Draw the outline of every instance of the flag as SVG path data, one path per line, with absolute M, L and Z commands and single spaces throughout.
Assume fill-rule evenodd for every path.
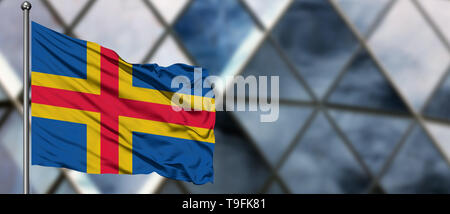
M 176 64 L 166 67 L 155 64 L 130 64 L 123 60 L 113 51 L 98 44 L 69 37 L 32 22 L 31 123 L 31 135 L 32 165 L 62 167 L 93 174 L 145 174 L 154 172 L 169 178 L 201 184 L 213 181 L 213 156 L 215 141 L 214 133 L 215 117 L 214 98 L 211 87 L 204 87 L 200 94 L 194 94 L 194 90 L 180 90 L 183 85 L 179 84 L 172 88 L 172 79 L 177 76 L 185 76 L 187 85 L 201 85 L 209 75 L 204 69 L 199 73 L 195 67 L 183 64 Z M 174 95 L 184 105 L 177 107 L 173 101 Z

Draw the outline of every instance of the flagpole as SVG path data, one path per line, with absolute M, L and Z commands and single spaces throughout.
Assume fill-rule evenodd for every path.
M 24 1 L 21 6 L 21 8 L 23 11 L 23 194 L 29 194 L 29 150 L 30 146 L 29 141 L 29 54 L 30 50 L 29 39 L 29 13 L 31 9 L 32 5 L 28 1 Z

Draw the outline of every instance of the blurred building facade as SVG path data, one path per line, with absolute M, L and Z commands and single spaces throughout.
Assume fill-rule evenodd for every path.
M 107 0 L 32 0 L 31 19 L 50 28 L 74 37 L 95 42 L 117 51 L 127 62 L 142 63 L 156 63 L 165 66 L 175 63 L 184 63 L 202 66 L 215 75 L 277 75 L 280 79 L 280 115 L 278 121 L 271 123 L 259 123 L 260 112 L 217 112 L 215 153 L 214 157 L 215 183 L 200 186 L 163 178 L 155 174 L 145 175 L 89 175 L 61 169 L 31 166 L 32 193 L 450 193 L 450 26 L 449 21 L 450 1 L 444 0 L 262 0 Z M 20 8 L 21 0 L 0 0 L 0 193 L 22 193 L 22 120 L 21 116 L 22 42 L 22 14 Z

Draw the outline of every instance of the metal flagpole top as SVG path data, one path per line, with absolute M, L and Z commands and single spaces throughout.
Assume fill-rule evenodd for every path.
M 24 1 L 21 6 L 21 9 L 24 10 L 30 10 L 32 7 L 31 3 L 27 1 Z

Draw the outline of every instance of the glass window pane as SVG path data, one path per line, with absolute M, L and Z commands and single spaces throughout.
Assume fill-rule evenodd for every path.
M 375 175 L 379 173 L 382 167 L 404 134 L 408 126 L 410 121 L 406 119 L 395 118 L 379 115 L 369 115 L 358 113 L 353 113 L 346 111 L 330 111 L 330 112 L 341 129 L 351 142 L 356 151 L 370 169 L 373 174 Z
M 328 102 L 353 106 L 365 107 L 390 111 L 395 111 L 405 113 L 409 112 L 408 111 L 405 104 L 401 101 L 400 97 L 386 79 L 380 72 L 366 52 L 360 52 L 357 56 L 335 88 L 328 99 Z
M 67 180 L 64 180 L 59 186 L 56 192 L 54 193 L 57 194 L 76 194 L 76 192 L 75 191 Z
M 449 142 L 450 136 L 450 128 L 449 124 L 447 124 L 431 123 L 431 122 L 426 124 L 428 129 L 436 140 L 440 149 L 444 154 L 446 157 L 449 162 L 450 160 L 450 140 Z
M 290 155 L 280 170 L 281 175 L 293 193 L 362 193 L 367 190 L 370 183 L 370 179 L 349 150 L 335 132 L 323 115 L 319 114 L 313 123 L 299 143 Z
M 370 27 L 381 12 L 384 8 L 391 0 L 379 0 L 375 1 L 371 0 L 336 0 L 340 7 L 346 14 L 346 15 L 363 35 L 366 35 Z
M 236 0 L 220 1 L 212 0 L 206 1 L 194 1 L 191 5 L 175 24 L 175 30 L 186 47 L 200 65 L 209 70 L 210 73 L 217 75 L 222 73 L 227 65 L 234 66 L 241 63 L 228 63 L 234 59 L 242 60 L 249 54 L 247 48 L 241 50 L 240 48 L 249 46 L 245 42 L 249 42 L 253 43 L 257 40 L 253 39 L 253 35 L 256 28 L 251 18 Z M 236 53 L 238 55 L 244 55 L 244 57 L 235 57 Z
M 277 121 L 273 122 L 262 123 L 259 117 L 263 114 L 270 114 L 267 112 L 258 111 L 250 112 L 241 112 L 237 111 L 232 113 L 236 115 L 237 120 L 242 124 L 244 128 L 250 135 L 257 144 L 263 153 L 273 166 L 277 166 L 276 165 L 283 154 L 292 142 L 297 134 L 303 126 L 313 109 L 295 106 L 279 105 L 279 117 Z
M 178 45 L 175 41 L 172 36 L 167 36 L 169 37 L 166 37 L 161 45 L 158 49 L 155 54 L 148 63 L 155 63 L 161 66 L 169 66 L 173 64 L 179 63 L 192 64 L 190 61 L 181 50 Z
M 53 0 L 49 0 L 49 1 L 53 7 L 54 7 L 65 23 L 65 24 L 70 25 L 78 14 L 82 11 L 81 10 L 85 5 L 88 1 L 88 0 L 68 0 L 63 1 Z M 34 8 L 34 1 L 33 3 L 33 10 Z
M 255 14 L 265 26 L 267 28 L 269 28 L 273 25 L 277 18 L 284 9 L 288 6 L 290 1 L 288 0 L 279 0 L 275 1 L 271 0 L 245 0 L 245 1 Z
M 450 169 L 448 164 L 438 152 L 433 144 L 420 127 L 417 125 L 415 129 L 401 149 L 387 172 L 381 180 L 383 186 L 388 193 L 450 193 Z
M 13 71 L 18 75 L 19 79 L 22 79 L 22 48 L 23 38 L 22 25 L 23 21 L 20 9 L 20 2 L 14 1 L 2 1 L 0 4 L 0 15 L 1 13 L 0 24 L 1 33 L 0 40 L 0 53 L 4 55 L 6 60 L 11 66 Z M 50 14 L 46 7 L 43 5 L 42 1 L 32 1 L 33 12 L 31 16 L 32 20 L 55 30 L 60 31 L 61 29 Z
M 188 0 L 150 0 L 154 5 L 159 12 L 164 18 L 166 22 L 170 23 L 174 21 L 174 20 L 179 14 L 183 8 L 188 2 Z
M 447 12 L 450 11 L 450 2 L 445 0 L 436 0 L 434 1 L 419 1 L 419 2 L 424 8 L 429 16 L 431 16 L 433 20 L 438 26 L 440 31 L 446 36 L 448 42 L 449 40 L 450 42 L 450 22 L 447 21 L 450 20 L 450 13 Z
M 301 84 L 299 79 L 292 73 L 295 71 L 291 71 L 278 54 L 273 46 L 267 41 L 265 41 L 255 55 L 251 60 L 247 66 L 242 74 L 245 78 L 251 75 L 255 76 L 259 83 L 259 76 L 267 76 L 268 83 L 267 94 L 270 98 L 271 90 L 271 76 L 279 76 L 279 99 L 298 100 L 311 100 L 311 99 L 306 90 Z M 248 90 L 246 90 L 247 95 L 248 97 Z
M 273 34 L 278 42 L 317 95 L 322 96 L 335 78 L 343 65 L 345 64 L 354 51 L 357 45 L 357 41 L 327 1 L 323 0 L 304 0 L 294 2 L 287 11 L 274 30 Z
M 431 99 L 429 104 L 426 108 L 424 114 L 433 118 L 443 119 L 449 121 L 450 121 L 450 98 L 449 100 L 450 94 L 450 75 L 448 75 L 443 82 L 439 87 L 436 92 Z
M 122 59 L 130 63 L 140 63 L 157 39 L 162 34 L 163 30 L 161 25 L 147 7 L 142 1 L 129 1 L 107 0 L 100 0 L 95 3 L 81 23 L 76 27 L 75 32 L 82 39 L 98 43 L 103 46 L 111 49 L 121 56 Z
M 394 81 L 415 109 L 419 110 L 444 72 L 450 61 L 450 55 L 438 38 L 410 1 L 398 1 L 394 6 L 374 35 L 370 38 L 370 44 L 373 50 Z

